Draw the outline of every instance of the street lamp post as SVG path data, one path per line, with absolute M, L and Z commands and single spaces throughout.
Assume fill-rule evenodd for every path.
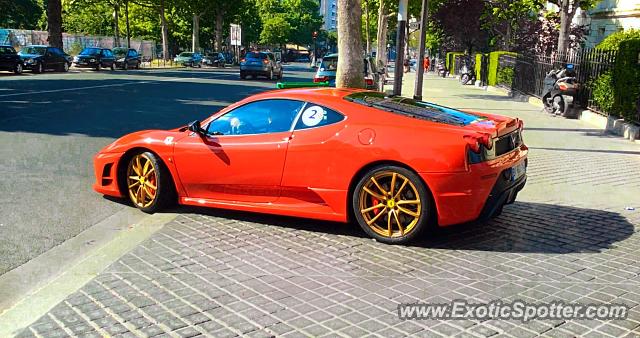
M 423 75 L 424 73 L 424 63 L 423 61 L 425 52 L 426 40 L 427 21 L 428 13 L 428 0 L 422 0 L 422 9 L 420 27 L 420 32 L 419 47 L 417 65 L 417 71 L 414 89 L 414 94 L 413 98 L 416 100 L 422 100 Z
M 393 95 L 401 95 L 402 85 L 403 70 L 404 50 L 406 25 L 408 10 L 408 0 L 399 0 L 398 15 L 397 36 L 396 43 L 396 55 L 394 72 L 394 76 Z

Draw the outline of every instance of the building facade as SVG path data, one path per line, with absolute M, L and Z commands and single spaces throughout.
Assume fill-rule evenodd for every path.
M 577 24 L 587 27 L 588 31 L 585 41 L 585 47 L 590 48 L 594 47 L 609 35 L 621 30 L 636 29 L 640 29 L 640 0 L 602 0 L 593 8 L 587 11 L 582 11 L 576 14 L 574 21 Z
M 320 0 L 320 15 L 322 15 L 324 20 L 322 28 L 327 31 L 335 31 L 337 28 L 337 0 Z

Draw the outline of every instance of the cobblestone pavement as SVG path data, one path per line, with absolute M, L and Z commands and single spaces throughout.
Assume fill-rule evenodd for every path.
M 479 108 L 508 111 L 512 115 L 521 115 L 532 129 L 525 137 L 531 149 L 528 185 L 515 204 L 506 207 L 502 215 L 490 222 L 437 229 L 412 246 L 389 246 L 367 239 L 357 226 L 297 219 L 201 209 L 181 208 L 181 215 L 20 333 L 19 337 L 106 336 L 149 336 L 162 335 L 186 337 L 202 335 L 215 337 L 326 336 L 357 336 L 398 337 L 402 336 L 515 337 L 547 336 L 552 337 L 638 337 L 640 328 L 640 212 L 624 207 L 640 201 L 622 200 L 611 192 L 615 189 L 640 197 L 640 148 L 603 135 L 589 136 L 588 127 L 577 121 L 544 117 L 533 106 L 483 98 L 474 103 Z M 456 299 L 477 303 L 520 300 L 533 303 L 559 301 L 589 304 L 622 303 L 630 307 L 627 319 L 614 321 L 584 320 L 536 320 L 525 323 L 511 320 L 399 320 L 397 310 L 398 303 L 444 303 Z M 452 82 L 429 80 L 435 93 L 450 92 L 443 100 L 451 99 L 452 95 L 476 95 L 480 91 L 456 92 Z M 558 132 L 566 141 L 550 138 L 543 130 Z M 580 148 L 573 146 L 590 137 Z

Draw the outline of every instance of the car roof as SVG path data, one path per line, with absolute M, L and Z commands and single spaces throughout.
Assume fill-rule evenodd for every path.
M 314 88 L 297 88 L 277 90 L 272 90 L 251 96 L 251 98 L 257 99 L 278 98 L 289 98 L 307 101 L 314 98 L 342 98 L 350 94 L 368 90 L 352 88 L 316 87 Z

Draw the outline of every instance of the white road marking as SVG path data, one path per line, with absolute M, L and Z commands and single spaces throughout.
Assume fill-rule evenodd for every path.
M 70 88 L 57 89 L 37 91 L 6 94 L 0 94 L 0 98 L 4 97 L 8 97 L 24 95 L 29 95 L 49 93 L 63 92 L 68 91 L 75 91 L 100 88 L 113 87 L 125 86 L 139 84 L 145 84 L 163 82 L 176 82 L 188 80 L 192 80 L 213 79 L 232 76 L 237 76 L 237 74 L 224 74 L 220 75 L 205 77 L 186 77 L 174 79 L 168 79 L 145 81 L 140 81 L 124 83 L 111 84 L 90 86 Z

